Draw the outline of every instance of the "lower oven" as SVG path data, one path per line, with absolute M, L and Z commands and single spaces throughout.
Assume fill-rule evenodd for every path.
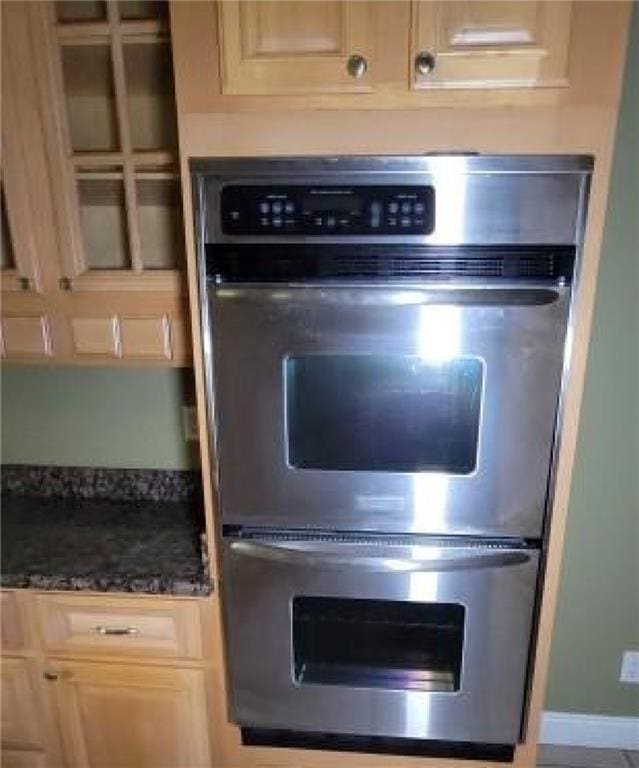
M 241 537 L 225 538 L 223 554 L 224 592 L 233 721 L 248 729 L 286 729 L 291 731 L 514 746 L 520 734 L 539 553 L 516 540 L 464 540 L 411 537 L 269 535 L 244 533 Z

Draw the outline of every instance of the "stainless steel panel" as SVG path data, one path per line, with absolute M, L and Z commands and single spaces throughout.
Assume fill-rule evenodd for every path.
M 568 288 L 429 286 L 419 287 L 231 287 L 217 290 L 210 307 L 212 314 L 221 512 L 223 523 L 258 526 L 446 534 L 541 537 L 561 375 L 569 292 Z M 483 361 L 484 375 L 477 469 L 471 474 L 301 470 L 288 466 L 283 361 L 297 354 L 389 354 L 427 356 L 434 352 L 445 357 L 476 357 Z
M 443 245 L 476 244 L 576 244 L 578 237 L 578 211 L 580 193 L 592 164 L 591 158 L 577 156 L 452 156 L 431 157 L 301 158 L 263 158 L 191 162 L 191 166 L 202 189 L 206 209 L 202 212 L 206 242 L 316 242 L 403 243 Z M 243 237 L 223 235 L 219 223 L 219 199 L 221 186 L 232 183 L 263 184 L 400 184 L 433 185 L 435 189 L 435 228 L 431 235 L 362 237 L 316 236 L 279 238 L 275 236 Z
M 232 685 L 231 706 L 233 720 L 242 725 L 305 730 L 448 740 L 517 743 L 520 728 L 538 560 L 538 551 L 470 546 L 452 547 L 419 541 L 383 545 L 362 543 L 226 540 L 223 555 L 227 645 Z M 312 596 L 459 604 L 465 606 L 465 627 L 460 690 L 453 692 L 294 683 L 291 605 L 296 596 Z

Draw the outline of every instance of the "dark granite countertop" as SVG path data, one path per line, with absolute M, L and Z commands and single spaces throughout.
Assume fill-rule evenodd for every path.
M 39 468 L 25 482 L 22 470 L 2 467 L 2 513 L 0 585 L 4 587 L 157 593 L 185 595 L 206 595 L 210 590 L 202 555 L 201 532 L 203 528 L 201 506 L 192 486 L 185 492 L 177 490 L 165 473 L 136 473 L 143 480 L 136 485 L 129 475 L 119 483 L 113 473 L 130 471 L 107 470 L 108 482 L 104 481 L 105 470 L 100 470 L 100 482 L 95 481 L 95 472 L 83 470 L 85 480 L 70 482 L 70 468 L 53 472 L 58 483 L 58 495 L 51 495 L 52 484 L 43 482 L 43 469 Z

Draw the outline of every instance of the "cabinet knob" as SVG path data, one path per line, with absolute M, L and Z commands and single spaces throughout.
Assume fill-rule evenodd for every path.
M 356 79 L 362 78 L 367 73 L 368 65 L 366 58 L 360 55 L 356 54 L 351 56 L 350 56 L 347 62 L 347 71 L 350 76 Z
M 59 679 L 59 675 L 57 673 L 50 671 L 44 671 L 43 674 L 44 679 L 48 681 L 54 681 Z
M 415 69 L 418 74 L 423 75 L 428 75 L 435 69 L 436 61 L 434 55 L 427 51 L 420 51 L 415 58 Z
M 24 277 L 20 277 L 19 280 L 19 286 L 22 291 L 30 291 L 32 287 L 31 280 L 28 278 Z

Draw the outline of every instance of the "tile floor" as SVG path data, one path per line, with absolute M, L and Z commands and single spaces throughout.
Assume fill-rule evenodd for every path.
M 639 751 L 628 751 L 609 749 L 596 749 L 577 747 L 543 745 L 539 747 L 538 760 L 538 766 L 545 768 L 639 768 Z

